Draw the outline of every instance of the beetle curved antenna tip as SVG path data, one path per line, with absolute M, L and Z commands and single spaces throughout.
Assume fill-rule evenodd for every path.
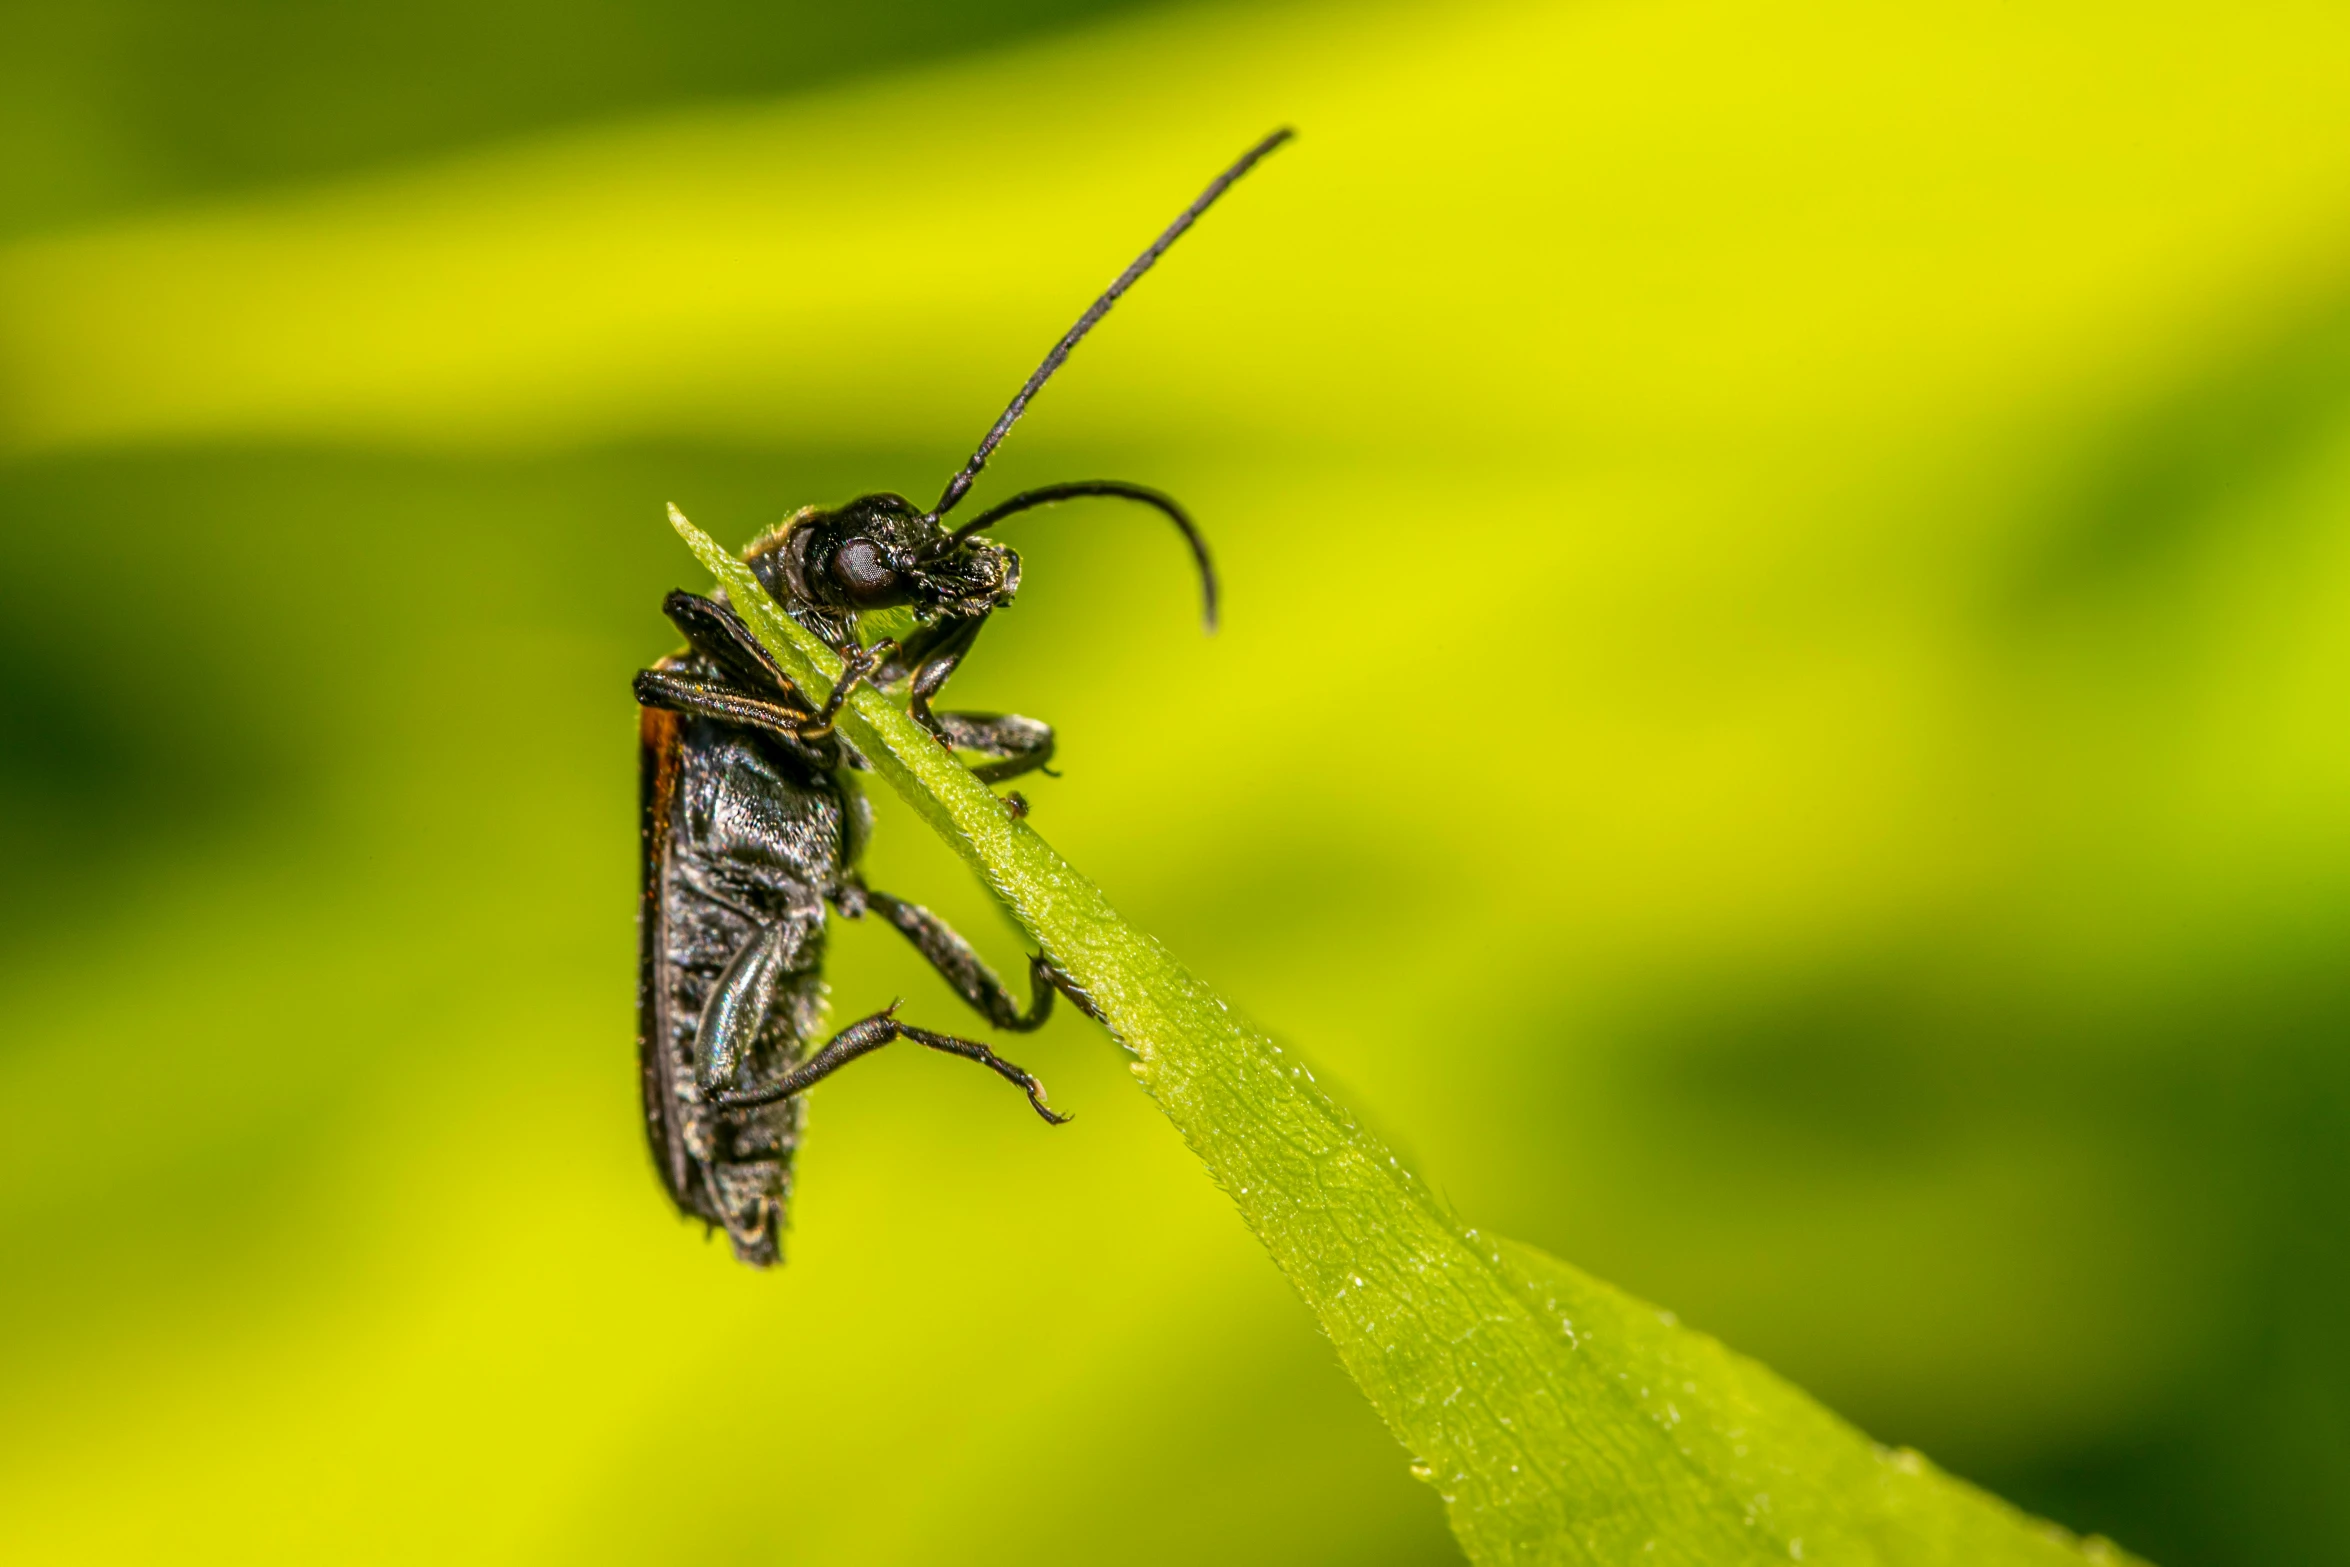
M 988 509 L 925 549 L 925 559 L 938 558 L 994 523 L 1016 514 L 1077 498 L 1100 497 L 1124 499 L 1150 506 L 1173 522 L 1190 549 L 1202 583 L 1204 630 L 1212 634 L 1218 626 L 1219 585 L 1207 543 L 1185 510 L 1171 496 L 1146 486 L 1121 481 L 1093 480 L 1053 484 L 1022 492 Z

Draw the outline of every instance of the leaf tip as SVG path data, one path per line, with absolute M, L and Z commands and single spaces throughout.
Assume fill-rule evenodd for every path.
M 706 536 L 690 521 L 675 502 L 666 502 L 667 519 L 674 531 L 692 547 L 706 540 Z

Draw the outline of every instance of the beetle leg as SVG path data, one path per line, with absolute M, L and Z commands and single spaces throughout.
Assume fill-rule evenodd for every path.
M 1022 715 L 932 711 L 929 702 L 967 653 L 983 622 L 976 618 L 924 630 L 906 648 L 885 638 L 868 648 L 846 640 L 840 646 L 844 674 L 820 709 L 809 702 L 729 607 L 682 591 L 670 594 L 663 608 L 694 648 L 732 678 L 732 687 L 688 680 L 656 670 L 638 677 L 639 702 L 782 732 L 801 740 L 817 740 L 830 733 L 843 705 L 860 683 L 887 683 L 905 656 L 917 661 L 909 707 L 915 719 L 946 746 L 999 759 L 972 769 L 981 782 L 997 783 L 1046 767 L 1055 749 L 1052 727 Z M 781 691 L 802 715 L 791 725 L 776 722 L 777 704 L 755 693 L 768 688 Z
M 1086 991 L 1050 957 L 1040 953 L 1031 958 L 1032 983 L 1048 985 L 1067 997 L 1074 1006 L 1087 1017 L 1106 1028 L 1111 1026 L 1107 1017 Z
M 793 737 L 811 741 L 829 734 L 842 706 L 860 683 L 869 680 L 901 651 L 898 644 L 885 638 L 867 649 L 850 640 L 841 645 L 844 673 L 821 708 L 815 707 L 728 605 L 679 590 L 668 595 L 662 608 L 692 646 L 731 680 L 734 696 L 774 706 L 760 691 L 778 693 L 802 715 L 792 730 Z M 730 715 L 707 708 L 679 708 L 725 719 Z M 674 690 L 687 684 L 671 675 L 662 685 Z M 717 692 L 727 689 L 708 682 L 696 682 L 704 691 Z M 777 727 L 754 719 L 736 719 L 756 727 Z M 639 677 L 639 701 L 644 701 L 645 678 Z M 671 701 L 646 705 L 676 706 Z
M 910 713 L 943 744 L 953 745 L 930 707 L 930 699 L 940 691 L 971 648 L 984 624 L 984 617 L 975 616 L 941 624 L 931 629 L 931 638 L 917 649 L 918 664 L 911 680 Z
M 723 1109 L 767 1104 L 796 1095 L 851 1062 L 900 1038 L 908 1039 L 932 1049 L 977 1062 L 1023 1089 L 1039 1115 L 1050 1124 L 1064 1124 L 1070 1117 L 1050 1110 L 1042 1084 L 1024 1069 L 995 1055 L 987 1046 L 976 1041 L 941 1034 L 899 1022 L 895 1016 L 896 1004 L 847 1026 L 812 1055 L 760 1088 L 714 1095 L 709 1102 Z
M 773 733 L 794 741 L 808 737 L 814 718 L 810 712 L 756 696 L 724 684 L 681 676 L 665 669 L 640 670 L 634 684 L 636 700 L 642 705 L 713 719 L 740 727 Z
M 1032 1106 L 1049 1125 L 1066 1124 L 1073 1117 L 1052 1110 L 1047 1103 L 1043 1086 L 1032 1074 L 995 1054 L 980 1042 L 932 1032 L 909 1025 L 895 1025 L 901 1035 L 934 1050 L 963 1057 L 983 1065 L 1024 1090 Z
M 863 892 L 865 903 L 901 932 L 960 997 L 999 1029 L 1026 1033 L 1042 1026 L 1050 1016 L 1055 992 L 1041 958 L 1031 959 L 1031 997 L 1029 1009 L 1024 1015 L 1009 990 L 959 934 L 924 907 L 867 887 Z
M 889 666 L 876 677 L 878 684 L 893 686 L 910 678 L 951 643 L 966 651 L 975 633 L 972 617 L 950 615 L 919 624 L 908 633 Z
M 794 931 L 784 920 L 778 920 L 759 926 L 728 963 L 710 992 L 696 1030 L 694 1067 L 697 1086 L 707 1096 L 732 1077 L 766 1026 L 782 971 L 792 952 Z
M 984 624 L 984 615 L 942 621 L 920 631 L 903 651 L 914 667 L 910 685 L 909 714 L 947 748 L 970 750 L 1002 759 L 973 769 L 983 783 L 1000 782 L 1043 767 L 1054 753 L 1054 735 L 1050 726 L 1021 715 L 968 712 L 934 712 L 930 703 L 969 652 Z
M 805 739 L 819 738 L 830 733 L 842 707 L 859 684 L 870 680 L 899 649 L 894 641 L 882 639 L 868 648 L 851 643 L 841 651 L 843 670 L 828 699 L 801 737 Z
M 798 706 L 813 710 L 813 706 L 731 608 L 712 599 L 682 591 L 673 591 L 664 599 L 663 612 L 685 637 L 687 642 L 739 686 L 750 692 L 781 692 Z
M 949 711 L 930 715 L 930 729 L 953 749 L 972 751 L 1002 759 L 973 767 L 972 773 L 984 783 L 1001 782 L 1039 769 L 1055 777 L 1047 765 L 1055 751 L 1055 733 L 1050 725 L 1023 715 Z

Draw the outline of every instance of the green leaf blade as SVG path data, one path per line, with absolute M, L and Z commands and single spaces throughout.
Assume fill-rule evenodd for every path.
M 1134 1059 L 1134 1071 L 1316 1315 L 1346 1368 L 1443 1498 L 1457 1539 L 1478 1564 L 1736 1564 L 1803 1561 L 1895 1567 L 2050 1567 L 2130 1560 L 2102 1541 L 2082 1542 L 1938 1471 L 1915 1454 L 1886 1450 L 1762 1366 L 1553 1257 L 1467 1228 L 1315 1082 L 1306 1063 L 1245 1021 L 1153 940 L 1123 923 L 1105 897 L 881 691 L 860 687 L 842 710 L 839 730 L 956 850 L 1085 994 Z M 671 509 L 671 522 L 786 672 L 820 698 L 839 675 L 838 658 L 774 604 L 742 562 Z

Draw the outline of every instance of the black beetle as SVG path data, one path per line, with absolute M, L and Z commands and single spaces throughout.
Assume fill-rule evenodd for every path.
M 903 933 L 963 998 L 997 1028 L 1028 1032 L 1047 1020 L 1056 987 L 1092 1009 L 1042 953 L 1032 959 L 1026 1011 L 960 936 L 923 908 L 865 886 L 856 872 L 870 811 L 851 773 L 862 761 L 833 734 L 833 721 L 855 685 L 910 683 L 910 711 L 942 744 L 995 758 L 974 770 L 992 783 L 1044 766 L 1054 748 L 1050 726 L 1015 714 L 933 713 L 930 702 L 969 650 L 990 612 L 1010 602 L 1020 582 L 1019 556 L 978 536 L 989 525 L 1019 512 L 1087 495 L 1135 500 L 1165 513 L 1185 536 L 1201 573 L 1210 629 L 1216 614 L 1215 577 L 1204 541 L 1173 499 L 1143 486 L 1107 480 L 1050 485 L 1013 496 L 950 532 L 941 520 L 959 504 L 1025 406 L 1095 323 L 1226 188 L 1291 134 L 1285 129 L 1267 138 L 1221 175 L 1091 306 L 1030 377 L 929 512 L 893 494 L 866 495 L 836 509 L 806 508 L 745 551 L 745 562 L 785 610 L 842 655 L 844 675 L 821 705 L 792 683 L 723 600 L 672 592 L 663 606 L 689 646 L 637 675 L 642 754 L 639 1059 L 646 1128 L 660 1177 L 680 1212 L 726 1231 L 740 1260 L 761 1266 L 776 1264 L 807 1088 L 852 1060 L 901 1038 L 976 1061 L 1021 1087 L 1047 1122 L 1059 1123 L 1036 1079 L 980 1043 L 898 1021 L 895 1002 L 810 1049 L 821 1019 L 827 903 L 852 919 L 872 908 Z M 915 625 L 902 640 L 859 641 L 860 615 L 909 608 Z

